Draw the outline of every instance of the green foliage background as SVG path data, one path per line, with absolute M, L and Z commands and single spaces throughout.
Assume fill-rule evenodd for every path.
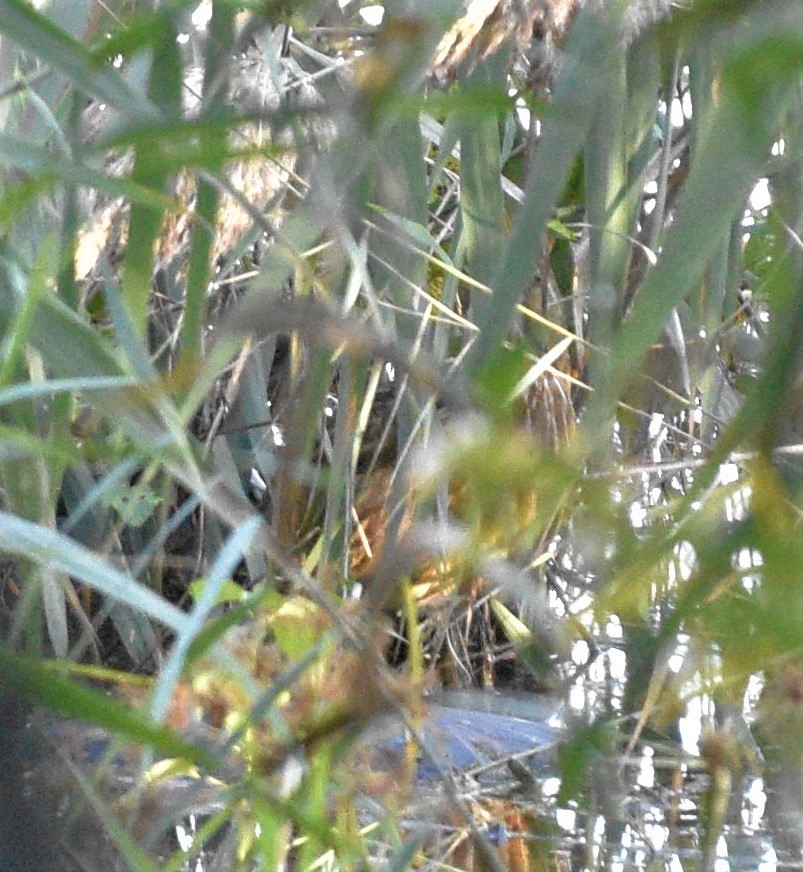
M 438 529 L 425 507 L 445 509 L 449 481 L 462 483 L 465 542 L 454 561 L 495 583 L 489 619 L 567 695 L 574 681 L 571 646 L 583 639 L 591 651 L 623 650 L 630 666 L 610 705 L 592 713 L 599 723 L 668 731 L 694 695 L 740 709 L 752 676 L 765 682 L 761 740 L 800 772 L 798 683 L 803 624 L 800 460 L 796 451 L 803 419 L 803 18 L 797 0 L 699 0 L 622 48 L 623 2 L 579 16 L 561 50 L 566 56 L 549 95 L 528 91 L 525 70 L 502 51 L 439 87 L 430 67 L 434 50 L 459 17 L 450 3 L 390 5 L 376 30 L 351 5 L 214 2 L 206 37 L 191 30 L 192 2 L 124 4 L 100 18 L 91 2 L 0 0 L 0 548 L 5 556 L 8 650 L 50 655 L 103 678 L 111 654 L 156 677 L 134 712 L 38 663 L 7 653 L 2 675 L 11 688 L 170 752 L 170 702 L 184 682 L 220 681 L 243 766 L 212 829 L 235 818 L 242 861 L 273 869 L 289 849 L 288 820 L 308 839 L 298 851 L 300 867 L 331 851 L 343 865 L 366 862 L 371 849 L 353 825 L 333 824 L 325 788 L 342 756 L 340 737 L 398 699 L 398 683 L 376 642 L 387 604 L 407 609 L 408 638 L 403 699 L 420 693 L 426 667 L 440 656 L 414 628 L 421 614 L 403 564 L 387 561 L 363 600 L 351 599 L 353 512 L 372 466 L 389 468 L 391 506 L 415 490 L 425 543 L 432 551 Z M 536 380 L 571 354 L 579 426 L 558 447 L 522 441 L 515 386 Z M 576 574 L 557 581 L 563 607 L 545 595 L 549 540 L 558 528 Z M 107 204 L 121 203 L 89 273 L 77 275 L 74 258 Z M 283 795 L 272 776 L 288 750 L 300 745 L 309 757 L 301 787 Z M 247 217 L 226 258 L 217 251 L 218 211 L 234 202 Z M 373 677 L 367 703 L 347 673 L 331 669 L 344 650 L 360 652 Z M 271 167 L 276 177 L 252 200 L 230 171 L 237 165 Z M 176 537 L 192 523 L 197 531 L 178 574 L 169 572 Z M 453 610 L 436 618 L 458 635 L 463 599 L 442 581 Z M 766 179 L 771 203 L 746 221 L 750 193 Z M 154 862 L 120 837 L 120 849 L 133 869 Z M 782 788 L 782 804 L 803 803 L 801 778 Z M 586 795 L 585 765 L 571 768 L 574 798 Z M 387 517 L 388 543 L 404 530 L 403 511 Z M 276 657 L 257 681 L 259 650 L 269 644 Z M 260 507 L 251 486 L 252 471 L 268 485 Z M 228 633 L 236 624 L 247 639 L 234 653 Z M 412 849 L 397 843 L 393 862 L 403 867 Z M 187 215 L 172 250 L 162 240 Z M 685 114 L 673 126 L 666 94 Z M 682 649 L 679 673 L 666 664 Z

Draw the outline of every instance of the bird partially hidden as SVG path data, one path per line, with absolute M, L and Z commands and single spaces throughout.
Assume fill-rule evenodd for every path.
M 119 860 L 118 849 L 110 833 L 117 821 L 124 829 L 131 824 L 130 835 L 153 859 L 163 859 L 176 851 L 176 830 L 190 816 L 210 816 L 223 809 L 228 799 L 226 775 L 236 784 L 239 775 L 237 761 L 224 762 L 213 779 L 185 771 L 159 779 L 144 768 L 142 756 L 131 747 L 118 745 L 106 732 L 79 722 L 47 719 L 42 723 L 25 725 L 21 747 L 22 789 L 19 801 L 43 823 L 44 817 L 52 836 L 61 840 L 58 869 L 112 869 Z M 409 787 L 411 800 L 431 794 L 445 778 L 469 779 L 476 784 L 500 783 L 514 778 L 508 765 L 514 759 L 534 777 L 550 765 L 563 728 L 557 703 L 530 696 L 519 700 L 477 693 L 467 696 L 456 693 L 434 702 L 412 738 L 396 715 L 384 715 L 368 726 L 353 749 L 358 787 L 366 786 L 365 802 L 358 800 L 360 817 L 371 817 L 370 785 L 378 775 L 400 771 L 412 759 Z M 212 730 L 198 741 L 209 747 L 226 747 L 225 737 Z M 521 714 L 505 714 L 498 711 L 518 706 Z

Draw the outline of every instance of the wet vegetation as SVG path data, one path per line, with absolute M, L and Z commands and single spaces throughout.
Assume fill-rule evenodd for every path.
M 798 0 L 513 3 L 145 2 L 0 0 L 0 627 L 0 752 L 6 764 L 0 831 L 4 868 L 151 869 L 465 868 L 518 870 L 788 868 L 803 861 L 803 460 L 803 19 Z M 470 709 L 517 704 L 515 715 L 542 722 L 545 702 L 563 707 L 550 747 L 517 759 L 510 734 L 495 749 L 511 756 L 492 778 L 451 770 L 432 748 L 424 712 L 440 690 L 479 690 L 444 721 L 471 737 Z M 382 761 L 376 751 L 401 724 L 410 738 Z

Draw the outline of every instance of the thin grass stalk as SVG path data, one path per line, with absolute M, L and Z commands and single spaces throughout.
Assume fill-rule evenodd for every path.
M 198 367 L 202 349 L 202 339 L 206 318 L 206 300 L 213 266 L 211 262 L 213 235 L 220 198 L 218 190 L 201 177 L 197 177 L 196 212 L 197 220 L 193 222 L 181 336 L 180 362 L 194 369 Z M 215 36 L 207 41 L 204 68 L 204 113 L 212 116 L 224 110 L 226 101 L 226 88 L 220 85 L 228 81 L 229 54 L 235 39 L 234 22 L 235 10 L 224 4 L 215 3 L 208 30 Z M 210 94 L 213 86 L 217 88 L 217 93 Z
M 569 57 L 555 87 L 554 110 L 544 127 L 544 134 L 534 157 L 522 204 L 516 216 L 512 234 L 504 252 L 493 283 L 494 305 L 488 308 L 478 325 L 480 332 L 467 363 L 469 375 L 475 375 L 490 365 L 510 326 L 516 306 L 529 288 L 543 250 L 546 224 L 552 216 L 572 164 L 592 121 L 610 57 L 620 51 L 616 16 L 597 17 L 586 13 L 580 16 L 567 49 Z
M 619 322 L 623 304 L 621 294 L 624 286 L 632 223 L 630 204 L 626 195 L 627 183 L 626 100 L 626 69 L 624 56 L 617 54 L 610 56 L 605 78 L 608 86 L 599 93 L 600 104 L 595 110 L 594 119 L 588 132 L 585 150 L 586 205 L 590 226 L 590 254 L 588 316 L 588 337 L 592 346 L 605 350 L 610 349 Z M 589 383 L 593 390 L 609 383 L 608 357 L 593 353 L 589 360 Z
M 469 116 L 461 111 L 456 114 L 457 127 L 460 134 L 460 190 L 461 232 L 458 244 L 465 253 L 465 268 L 476 280 L 486 284 L 491 283 L 498 261 L 498 252 L 503 249 L 505 237 L 505 215 L 503 194 L 500 182 L 501 161 L 499 118 L 495 111 L 486 111 L 479 115 L 475 111 Z M 504 77 L 497 58 L 481 67 L 466 86 L 480 88 L 501 82 Z M 476 322 L 482 321 L 482 311 L 495 305 L 494 298 L 474 293 L 471 300 L 470 318 Z
M 132 204 L 126 257 L 121 274 L 120 291 L 137 335 L 145 339 L 148 324 L 149 302 L 153 272 L 153 254 L 163 227 L 166 211 Z M 180 117 L 182 96 L 182 65 L 176 31 L 166 17 L 161 19 L 151 42 L 151 66 L 148 82 L 148 96 L 159 107 L 165 117 Z M 142 141 L 135 151 L 132 180 L 157 191 L 165 190 L 171 178 L 171 173 L 158 149 Z

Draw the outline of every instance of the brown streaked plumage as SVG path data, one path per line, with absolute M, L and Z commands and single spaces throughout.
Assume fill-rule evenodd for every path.
M 526 51 L 534 45 L 541 45 L 539 63 L 549 65 L 555 44 L 560 42 L 568 31 L 578 12 L 585 7 L 603 8 L 606 0 L 466 0 L 463 14 L 448 31 L 438 45 L 431 68 L 436 81 L 447 81 L 468 73 L 480 62 L 506 45 L 515 47 L 519 51 Z M 623 28 L 623 39 L 628 42 L 644 29 L 665 17 L 677 3 L 673 0 L 633 0 L 626 13 Z

